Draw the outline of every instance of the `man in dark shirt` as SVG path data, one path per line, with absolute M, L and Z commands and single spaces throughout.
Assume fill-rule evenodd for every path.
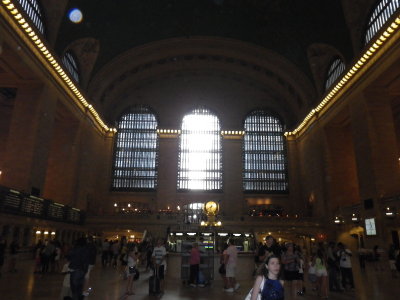
M 68 268 L 72 270 L 70 276 L 70 284 L 72 295 L 72 300 L 80 300 L 84 299 L 83 293 L 83 289 L 85 277 L 85 275 L 87 272 L 89 264 L 89 252 L 88 248 L 86 244 L 86 238 L 81 237 L 77 240 L 74 248 L 70 251 L 69 258 L 70 263 Z
M 260 248 L 258 254 L 260 263 L 266 260 L 269 256 L 274 255 L 278 257 L 280 257 L 281 253 L 280 247 L 276 244 L 274 238 L 270 235 L 269 235 L 265 238 L 266 244 L 261 247 Z

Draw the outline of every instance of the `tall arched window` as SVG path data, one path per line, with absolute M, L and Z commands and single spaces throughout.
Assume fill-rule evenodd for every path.
M 117 126 L 117 131 L 114 156 L 114 163 L 112 185 L 113 190 L 142 190 L 155 189 L 157 181 L 157 158 L 158 150 L 157 123 L 156 116 L 147 108 L 143 106 L 138 106 L 132 108 L 120 117 Z
M 284 129 L 282 124 L 279 119 L 263 110 L 255 110 L 246 117 L 244 124 L 245 133 L 243 155 L 244 161 L 243 180 L 244 190 L 250 192 L 281 193 L 287 192 L 288 188 L 286 153 L 284 133 Z
M 180 140 L 178 181 L 178 189 L 185 190 L 222 190 L 222 180 L 221 139 L 219 119 L 207 109 L 203 108 L 197 108 L 183 118 Z
M 79 83 L 79 70 L 78 65 L 76 61 L 75 57 L 71 51 L 67 51 L 62 58 L 63 63 L 67 69 L 68 71 L 74 79 L 75 81 Z
M 381 0 L 376 6 L 370 17 L 367 27 L 365 38 L 365 44 L 367 44 L 382 27 L 400 6 L 400 0 Z
M 24 11 L 29 17 L 33 23 L 43 36 L 45 32 L 44 19 L 44 17 L 39 2 L 36 0 L 17 0 L 23 9 Z
M 345 65 L 341 59 L 336 57 L 330 65 L 326 78 L 325 85 L 325 90 L 329 90 L 328 89 L 339 77 L 343 72 L 345 69 Z

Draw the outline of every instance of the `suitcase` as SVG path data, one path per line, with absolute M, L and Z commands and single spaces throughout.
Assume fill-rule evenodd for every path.
M 156 266 L 154 273 L 149 279 L 149 294 L 152 295 L 156 295 L 160 294 L 160 280 L 158 274 L 158 269 Z

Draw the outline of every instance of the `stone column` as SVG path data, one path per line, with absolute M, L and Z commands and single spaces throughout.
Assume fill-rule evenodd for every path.
M 168 204 L 172 210 L 176 210 L 177 205 L 182 205 L 179 201 L 176 196 L 177 184 L 178 164 L 179 142 L 179 138 L 177 134 L 161 135 L 160 133 L 159 140 L 158 172 L 157 197 L 157 202 L 153 204 L 156 206 L 150 208 L 154 211 L 163 208 L 165 209 Z
M 230 138 L 224 138 L 222 146 L 223 152 L 223 191 L 224 189 L 223 200 L 220 204 L 221 212 L 229 216 L 242 216 L 247 210 L 246 204 L 243 198 L 243 168 L 242 149 L 243 137 L 240 135 Z
M 39 85 L 31 85 L 29 86 L 22 86 L 18 88 L 16 99 L 10 123 L 9 134 L 5 153 L 4 166 L 4 170 L 2 176 L 2 184 L 20 190 L 30 192 L 32 187 L 42 190 L 44 183 L 46 172 L 46 168 L 54 118 L 56 105 L 55 97 L 50 90 Z
M 379 93 L 369 92 L 359 96 L 359 100 L 351 105 L 351 123 L 359 184 L 359 192 L 361 200 L 369 199 L 373 199 L 374 203 L 374 209 L 365 211 L 365 217 L 375 217 L 377 226 L 377 237 L 369 239 L 372 242 L 367 246 L 373 246 L 372 243 L 382 242 L 387 244 L 388 235 L 384 229 L 385 225 L 384 206 L 380 199 L 384 197 L 398 195 L 400 192 L 400 172 L 398 158 L 398 150 L 396 141 L 395 128 L 393 120 L 393 115 L 390 103 L 390 98 L 382 91 Z

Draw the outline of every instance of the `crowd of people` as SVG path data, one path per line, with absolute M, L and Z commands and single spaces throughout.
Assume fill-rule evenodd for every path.
M 126 287 L 125 296 L 135 295 L 135 282 L 139 277 L 139 264 L 145 272 L 153 270 L 154 274 L 150 279 L 150 292 L 152 292 L 152 279 L 154 283 L 154 293 L 160 295 L 164 294 L 164 283 L 167 251 L 163 239 L 158 239 L 155 246 L 150 238 L 138 243 L 129 243 L 126 239 L 95 241 L 91 236 L 79 238 L 72 246 L 53 240 L 39 241 L 33 250 L 35 261 L 34 272 L 39 276 L 43 276 L 48 273 L 61 273 L 65 275 L 61 293 L 61 300 L 76 300 L 81 299 L 90 294 L 90 274 L 96 262 L 97 253 L 101 258 L 101 267 L 106 268 L 115 268 L 126 281 Z M 355 289 L 352 269 L 353 253 L 342 243 L 331 242 L 326 244 L 320 243 L 306 252 L 299 246 L 291 242 L 280 244 L 271 236 L 266 236 L 265 241 L 259 244 L 255 252 L 254 284 L 246 299 L 251 300 L 259 299 L 276 300 L 283 299 L 284 286 L 291 298 L 301 297 L 306 294 L 305 280 L 309 282 L 307 293 L 317 294 L 320 298 L 328 298 L 330 292 L 346 292 Z M 231 293 L 239 289 L 240 285 L 236 280 L 236 270 L 238 258 L 238 252 L 235 239 L 230 238 L 220 251 L 220 263 L 219 272 L 224 282 L 224 291 Z M 205 287 L 204 275 L 200 270 L 201 257 L 198 243 L 194 242 L 190 251 L 190 274 L 188 284 L 192 287 Z M 8 247 L 4 238 L 0 237 L 0 276 L 5 259 L 6 249 L 9 249 L 8 272 L 16 272 L 17 268 L 18 243 L 14 240 Z M 393 277 L 397 277 L 400 266 L 400 259 L 399 250 L 391 245 L 388 253 L 389 265 Z M 375 270 L 379 270 L 379 262 L 382 251 L 376 246 L 372 251 Z M 362 269 L 364 262 L 360 258 L 360 265 Z M 358 254 L 359 258 L 365 256 Z
M 283 290 L 283 285 L 289 289 L 292 298 L 303 296 L 306 292 L 304 280 L 309 280 L 312 290 L 316 292 L 319 297 L 327 299 L 330 292 L 339 292 L 350 291 L 354 289 L 354 284 L 352 268 L 352 252 L 342 243 L 337 243 L 331 242 L 327 245 L 320 243 L 313 249 L 309 255 L 305 255 L 300 247 L 290 242 L 282 245 L 279 245 L 272 236 L 267 236 L 264 244 L 260 243 L 255 256 L 256 273 L 257 277 L 252 290 L 249 294 L 249 299 L 257 299 L 257 294 L 262 292 L 262 299 L 283 299 L 283 294 L 279 291 Z M 271 292 L 277 297 L 271 297 Z M 271 281 L 272 284 L 264 284 Z M 308 276 L 305 279 L 305 272 Z

